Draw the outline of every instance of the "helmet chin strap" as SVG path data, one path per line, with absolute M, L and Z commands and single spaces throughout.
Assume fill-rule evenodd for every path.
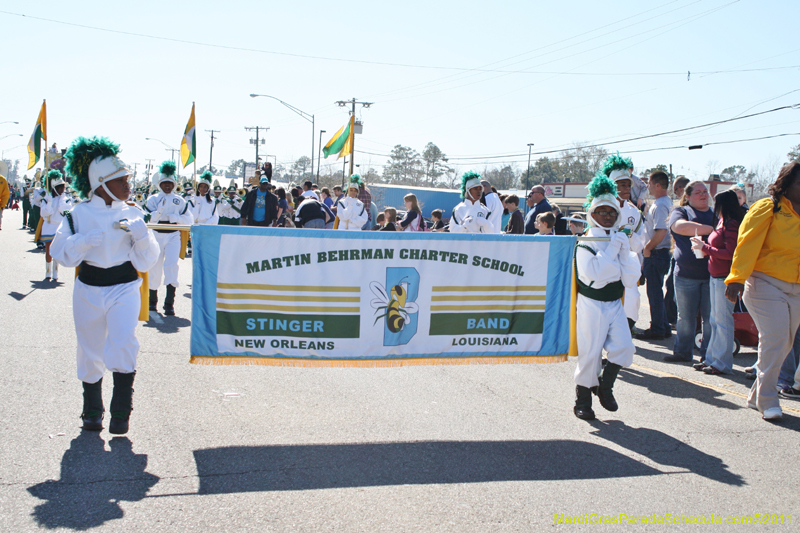
M 121 202 L 121 200 L 114 195 L 108 188 L 105 181 L 101 184 L 101 186 L 104 190 L 114 201 Z

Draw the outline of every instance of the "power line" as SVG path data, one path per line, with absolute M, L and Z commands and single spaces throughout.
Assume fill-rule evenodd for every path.
M 684 76 L 689 71 L 643 72 L 588 72 L 554 71 L 512 70 L 436 65 L 429 65 L 389 62 L 310 55 L 202 42 L 161 36 L 122 30 L 111 29 L 7 11 L 0 10 L 2 14 L 68 26 L 116 34 L 163 41 L 236 51 L 267 54 L 306 59 L 409 68 L 436 70 L 448 70 L 462 72 L 513 74 L 548 75 L 601 76 Z M 800 65 L 785 66 L 750 69 L 737 69 L 702 71 L 691 71 L 695 75 L 707 75 L 797 69 Z M 547 47 L 543 47 L 502 61 L 506 61 Z M 592 39 L 589 39 L 569 46 L 576 46 Z M 696 18 L 696 14 L 686 18 Z M 570 39 L 566 39 L 558 42 L 565 42 Z

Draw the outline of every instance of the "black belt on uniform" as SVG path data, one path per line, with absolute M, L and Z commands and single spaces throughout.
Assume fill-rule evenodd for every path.
M 84 261 L 80 265 L 78 279 L 86 285 L 104 287 L 127 283 L 134 281 L 138 278 L 138 273 L 130 261 L 124 263 L 110 268 L 102 268 L 90 265 Z

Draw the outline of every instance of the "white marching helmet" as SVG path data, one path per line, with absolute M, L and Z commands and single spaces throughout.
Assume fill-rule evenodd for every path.
M 88 172 L 88 176 L 90 184 L 90 196 L 100 186 L 115 200 L 119 201 L 109 190 L 105 184 L 109 181 L 130 175 L 130 171 L 126 164 L 115 156 L 101 156 L 94 159 L 89 166 Z

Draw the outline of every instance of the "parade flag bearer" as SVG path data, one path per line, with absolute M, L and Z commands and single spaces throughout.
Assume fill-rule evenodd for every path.
M 102 393 L 102 380 L 107 368 L 113 373 L 114 388 L 110 406 L 111 418 L 109 431 L 114 434 L 127 434 L 132 406 L 133 385 L 139 346 L 135 331 L 142 304 L 140 272 L 147 272 L 159 257 L 159 248 L 154 233 L 147 228 L 140 210 L 125 203 L 130 195 L 128 180 L 131 171 L 116 157 L 120 147 L 107 139 L 95 137 L 90 139 L 79 137 L 65 154 L 68 161 L 67 171 L 73 176 L 73 185 L 86 200 L 76 205 L 63 219 L 52 242 L 50 255 L 65 266 L 79 268 L 73 295 L 73 311 L 77 340 L 77 374 L 83 385 L 83 429 L 101 431 L 104 412 Z M 121 220 L 127 229 L 121 227 Z
M 590 420 L 596 418 L 592 408 L 592 393 L 596 394 L 602 406 L 609 411 L 616 411 L 618 407 L 612 391 L 619 369 L 631 366 L 635 350 L 622 301 L 625 288 L 635 287 L 640 275 L 640 266 L 637 256 L 631 251 L 628 235 L 618 230 L 620 223 L 620 208 L 616 185 L 604 173 L 598 173 L 589 185 L 588 237 L 607 238 L 611 240 L 583 241 L 576 246 L 574 263 L 577 287 L 577 303 L 576 316 L 578 360 L 574 376 L 576 387 L 576 398 L 574 413 L 579 419 Z M 607 364 L 602 365 L 602 352 L 607 351 Z
M 155 230 L 160 250 L 160 255 L 149 273 L 149 308 L 152 312 L 157 310 L 158 295 L 157 290 L 163 281 L 166 286 L 166 296 L 164 302 L 164 314 L 170 316 L 174 315 L 174 302 L 176 289 L 179 285 L 178 278 L 179 269 L 178 264 L 181 251 L 181 233 L 177 230 L 160 230 Z M 170 224 L 193 225 L 194 218 L 189 205 L 183 198 L 173 193 L 176 184 L 175 173 L 177 168 L 173 161 L 166 161 L 161 164 L 159 171 L 156 175 L 154 181 L 158 183 L 159 193 L 149 196 L 144 208 L 146 212 L 150 213 L 150 222 L 154 224 Z

